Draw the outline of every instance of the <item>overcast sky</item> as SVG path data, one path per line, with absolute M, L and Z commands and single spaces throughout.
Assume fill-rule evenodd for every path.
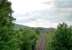
M 12 8 L 14 12 L 13 15 L 16 19 L 16 23 L 29 26 L 34 27 L 56 27 L 58 23 L 65 22 L 69 24 L 71 24 L 72 19 L 71 15 L 72 17 L 71 13 L 72 15 L 72 1 L 70 0 L 10 0 L 12 3 Z

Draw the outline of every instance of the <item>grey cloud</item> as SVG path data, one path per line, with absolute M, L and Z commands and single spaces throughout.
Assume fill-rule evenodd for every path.
M 72 0 L 56 0 L 56 2 L 55 2 L 57 7 L 62 8 L 70 8 L 68 7 L 72 8 Z
M 16 14 L 16 17 L 20 17 L 22 19 L 18 20 L 17 21 L 17 22 L 22 23 L 29 23 L 33 21 L 38 21 L 39 18 L 39 20 L 50 21 L 52 23 L 66 22 L 70 24 L 72 23 L 72 11 L 71 4 L 72 6 L 72 0 L 56 0 L 56 6 L 55 4 L 56 7 L 49 9 L 51 10 L 46 9 L 37 11 L 29 12 L 25 14 Z M 65 5 L 69 6 L 70 4 L 70 7 L 65 7 L 64 5 Z M 25 18 L 26 17 L 28 18 Z
M 40 19 L 48 20 L 48 21 L 52 21 L 52 22 L 59 22 L 59 21 L 63 21 L 66 22 L 66 21 L 71 22 L 72 21 L 72 17 L 71 17 L 72 15 L 71 14 L 72 14 L 72 12 L 71 11 L 67 12 L 64 9 L 63 12 L 61 11 L 59 12 L 57 9 L 54 8 L 54 9 L 50 10 L 35 11 L 35 12 L 34 11 L 32 16 L 34 17 L 34 19 L 39 19 L 40 18 Z M 58 14 L 58 13 L 65 13 L 62 16 Z M 58 13 L 57 12 L 58 12 Z

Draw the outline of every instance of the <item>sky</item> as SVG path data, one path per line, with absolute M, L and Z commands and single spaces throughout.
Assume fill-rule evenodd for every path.
M 72 22 L 71 23 L 72 19 L 71 15 L 72 13 L 72 1 L 70 0 L 8 0 L 12 2 L 12 8 L 14 12 L 13 15 L 16 19 L 15 23 L 24 25 L 34 27 L 44 27 L 48 28 L 49 27 L 56 27 L 58 24 L 59 23 L 65 22 L 69 24 L 71 24 Z

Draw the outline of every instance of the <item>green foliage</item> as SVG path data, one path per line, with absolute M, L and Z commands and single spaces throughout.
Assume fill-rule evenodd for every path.
M 32 46 L 34 46 L 36 45 L 36 42 L 38 38 L 39 32 L 38 32 L 33 28 L 25 27 L 21 25 L 22 26 L 14 24 L 13 22 L 14 18 L 12 16 L 12 12 L 13 12 L 11 8 L 11 3 L 7 0 L 1 0 L 0 5 L 0 50 L 32 50 Z M 34 47 L 34 48 L 35 48 L 36 47 Z
M 52 32 L 48 32 L 47 31 L 46 36 L 45 40 L 46 38 L 45 46 L 45 50 L 52 50 L 51 44 L 52 46 L 53 37 L 55 36 L 55 32 L 54 34 L 55 30 L 55 28 L 53 32 L 52 30 Z
M 14 45 L 13 34 L 14 34 L 13 29 L 13 21 L 14 17 L 13 19 L 12 14 L 11 3 L 6 0 L 2 0 L 2 1 L 0 5 L 0 50 L 14 50 L 13 46 Z M 12 47 L 13 49 L 11 49 Z
M 67 24 L 63 23 L 64 24 L 59 24 L 55 33 L 55 37 L 52 43 L 51 42 L 52 46 L 52 49 L 55 50 L 72 50 L 72 42 L 71 44 L 72 40 L 72 27 L 67 26 Z
M 34 43 L 34 47 L 36 44 L 35 45 L 34 42 L 36 43 L 36 41 L 38 38 L 38 36 L 36 32 L 34 32 L 36 31 L 31 28 L 23 28 L 25 29 L 21 28 L 23 29 L 20 28 L 20 29 L 16 31 L 16 36 L 15 37 L 17 41 L 15 42 L 19 45 L 16 46 L 21 50 L 32 50 L 32 46 Z

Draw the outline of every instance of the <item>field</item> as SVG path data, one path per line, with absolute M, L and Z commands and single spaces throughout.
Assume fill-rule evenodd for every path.
M 52 48 L 51 47 L 51 43 L 55 34 L 56 33 L 51 32 L 50 32 L 46 33 L 46 35 L 45 40 L 46 38 L 45 46 L 45 50 L 51 50 Z

